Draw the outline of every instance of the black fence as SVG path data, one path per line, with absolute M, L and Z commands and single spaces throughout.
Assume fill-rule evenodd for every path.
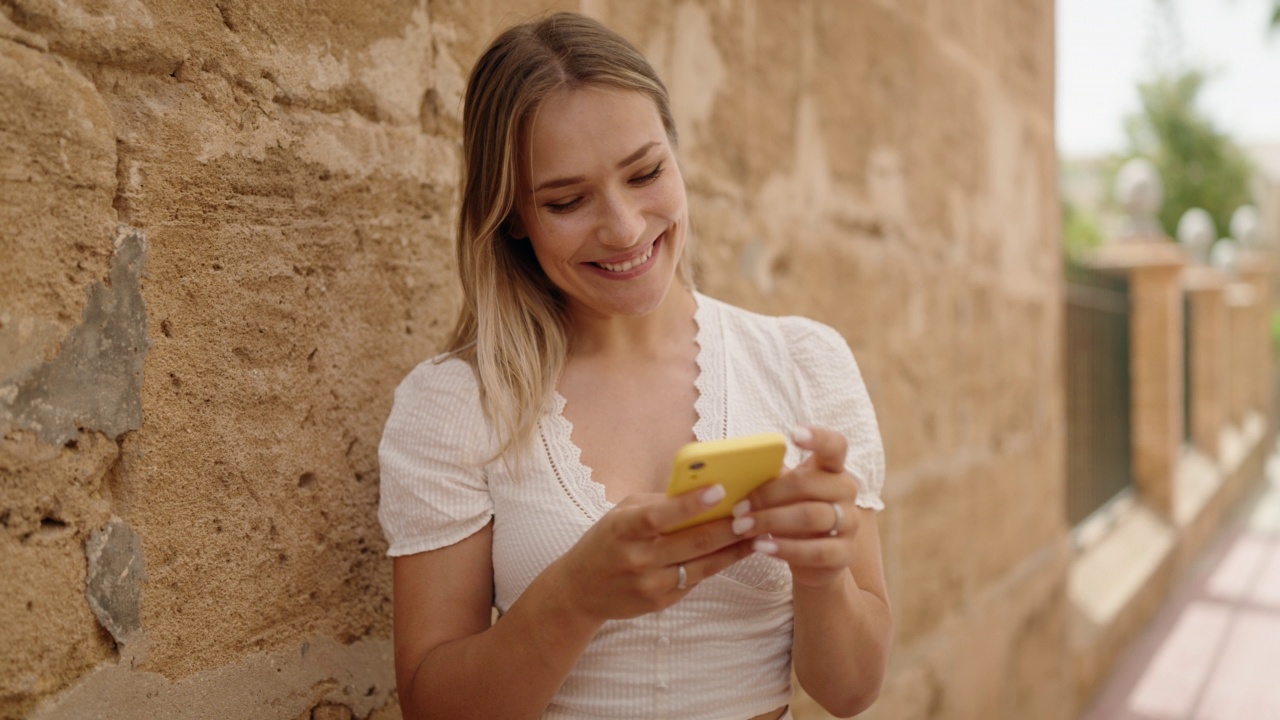
M 1132 484 L 1132 457 L 1130 391 L 1129 291 L 1127 278 L 1069 265 L 1067 272 L 1066 301 L 1067 448 L 1067 511 L 1070 524 L 1076 525 Z

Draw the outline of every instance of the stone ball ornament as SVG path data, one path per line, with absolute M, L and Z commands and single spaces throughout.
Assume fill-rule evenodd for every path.
M 1210 265 L 1232 275 L 1236 269 L 1238 258 L 1238 246 L 1236 241 L 1231 238 L 1221 238 L 1213 246 L 1210 253 Z
M 1236 209 L 1230 220 L 1230 234 L 1242 247 L 1253 248 L 1258 246 L 1260 225 L 1258 209 L 1251 205 L 1243 205 Z
M 1186 248 L 1194 262 L 1205 266 L 1209 261 L 1209 251 L 1217 234 L 1212 217 L 1206 209 L 1196 207 L 1188 209 L 1179 220 L 1176 231 L 1177 241 Z
M 1162 234 L 1159 225 L 1155 218 L 1163 203 L 1163 188 L 1160 176 L 1154 165 L 1144 158 L 1132 158 L 1124 163 L 1118 171 L 1114 186 L 1114 197 L 1128 215 L 1127 235 L 1145 235 Z

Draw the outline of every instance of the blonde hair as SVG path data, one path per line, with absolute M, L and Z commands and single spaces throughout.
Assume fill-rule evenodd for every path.
M 536 110 L 554 91 L 596 85 L 640 92 L 652 98 L 673 148 L 678 138 L 667 90 L 649 63 L 628 41 L 591 18 L 571 13 L 559 13 L 507 29 L 494 40 L 473 69 L 467 83 L 463 116 L 463 186 L 456 241 L 457 263 L 464 299 L 447 351 L 472 363 L 478 374 L 484 408 L 498 437 L 497 458 L 530 441 L 566 362 L 571 331 L 563 296 L 542 271 L 529 242 L 510 236 L 520 179 L 520 147 Z M 692 288 L 691 253 L 686 249 L 679 266 L 679 278 Z

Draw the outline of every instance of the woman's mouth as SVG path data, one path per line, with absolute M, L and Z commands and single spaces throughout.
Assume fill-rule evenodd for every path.
M 613 273 L 624 273 L 642 265 L 651 258 L 657 245 L 657 240 L 649 246 L 645 252 L 627 260 L 617 263 L 594 262 L 590 264 Z

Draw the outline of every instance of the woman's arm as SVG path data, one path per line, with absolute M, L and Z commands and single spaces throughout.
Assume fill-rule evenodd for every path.
M 538 718 L 602 624 L 608 619 L 639 616 L 674 604 L 701 581 L 751 553 L 751 543 L 734 535 L 728 520 L 707 523 L 664 536 L 661 531 L 702 512 L 723 498 L 723 487 L 670 498 L 652 494 L 628 499 L 601 518 L 570 551 L 543 570 L 499 621 L 490 626 L 493 593 L 492 524 L 452 546 L 394 559 L 394 647 L 399 700 L 405 718 Z M 678 589 L 679 565 L 685 565 L 686 587 Z
M 749 496 L 751 511 L 737 520 L 737 529 L 757 537 L 756 550 L 784 559 L 792 569 L 794 614 L 793 664 L 800 685 L 830 713 L 847 718 L 867 709 L 877 697 L 885 675 L 892 634 L 892 621 L 882 568 L 881 551 L 875 512 L 856 506 L 857 482 L 843 469 L 847 444 L 841 434 L 825 428 L 811 428 L 809 433 L 796 433 L 793 439 L 799 447 L 813 452 L 799 467 L 784 473 Z
M 452 546 L 394 559 L 394 628 L 397 687 L 404 718 L 539 717 L 569 671 L 602 623 L 574 612 L 548 585 L 548 572 L 536 579 L 500 622 L 490 627 L 493 590 L 491 551 L 492 524 Z
M 892 619 L 881 569 L 880 546 L 874 511 L 858 508 L 855 512 L 859 516 L 854 561 L 847 571 L 828 587 L 793 586 L 795 617 L 794 622 L 793 663 L 798 680 L 809 695 L 838 717 L 850 717 L 864 711 L 877 699 L 885 674 L 892 634 Z

